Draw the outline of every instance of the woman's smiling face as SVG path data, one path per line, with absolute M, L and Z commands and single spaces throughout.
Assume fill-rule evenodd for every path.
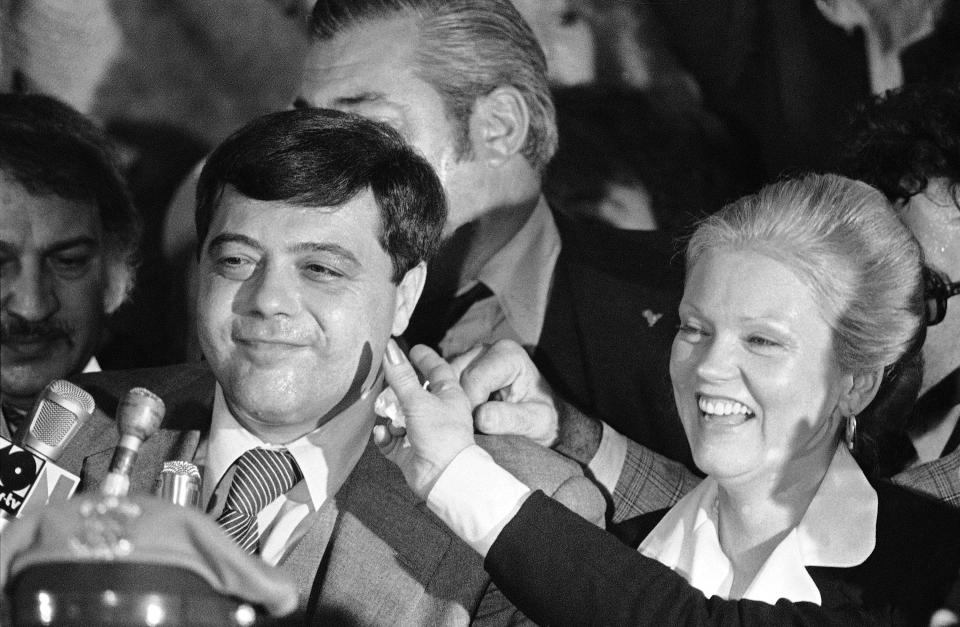
M 679 412 L 698 468 L 724 483 L 776 478 L 790 480 L 791 468 L 799 470 L 815 460 L 829 460 L 836 446 L 840 415 L 838 404 L 845 381 L 835 355 L 833 333 L 810 289 L 784 264 L 752 251 L 721 250 L 704 253 L 689 273 L 680 309 L 681 325 L 672 348 L 670 370 Z

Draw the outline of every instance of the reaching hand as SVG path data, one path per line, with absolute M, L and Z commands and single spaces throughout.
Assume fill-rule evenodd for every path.
M 455 370 L 432 350 L 424 346 L 417 345 L 409 352 L 413 363 L 426 377 L 430 384 L 427 390 L 421 386 L 414 368 L 393 340 L 389 340 L 383 364 L 387 383 L 393 389 L 405 419 L 405 427 L 379 424 L 374 427 L 374 441 L 386 457 L 397 464 L 411 488 L 420 498 L 425 498 L 446 466 L 463 450 L 474 443 L 469 400 L 458 382 Z
M 460 372 L 460 382 L 474 412 L 474 422 L 477 430 L 488 435 L 512 434 L 525 436 L 546 447 L 555 446 L 559 436 L 559 421 L 553 392 L 523 348 L 514 341 L 502 340 L 492 345 L 477 347 L 452 360 L 451 365 L 455 371 Z

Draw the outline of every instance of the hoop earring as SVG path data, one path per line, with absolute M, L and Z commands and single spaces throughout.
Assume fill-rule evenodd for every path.
M 849 450 L 853 452 L 855 448 L 855 442 L 857 426 L 857 418 L 855 414 L 852 414 L 846 418 L 845 437 L 845 441 Z

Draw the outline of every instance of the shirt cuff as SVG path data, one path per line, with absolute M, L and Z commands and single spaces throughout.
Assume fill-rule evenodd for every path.
M 460 452 L 442 473 L 427 497 L 427 506 L 474 550 L 484 558 L 499 534 L 531 493 L 531 489 L 497 464 L 489 454 L 477 445 L 473 445 Z
M 606 423 L 602 423 L 602 435 L 600 444 L 594 456 L 589 462 L 588 467 L 594 478 L 609 494 L 613 494 L 625 463 L 627 452 L 628 441 L 626 437 L 618 433 Z

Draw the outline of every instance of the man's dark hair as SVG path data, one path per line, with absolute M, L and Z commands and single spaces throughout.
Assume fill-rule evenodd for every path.
M 557 147 L 557 133 L 554 109 L 548 88 L 546 60 L 533 32 L 509 0 L 319 0 L 314 8 L 311 20 L 312 38 L 323 41 L 370 21 L 408 17 L 413 19 L 418 27 L 419 39 L 415 54 L 416 74 L 440 94 L 457 132 L 457 147 L 460 157 L 470 153 L 469 122 L 476 100 L 501 86 L 512 86 L 518 90 L 528 106 L 530 119 L 526 140 L 521 152 L 534 169 L 541 174 Z
M 862 180 L 878 188 L 892 201 L 906 201 L 912 196 L 925 190 L 931 178 L 946 178 L 955 199 L 960 191 L 960 83 L 930 83 L 910 85 L 878 97 L 859 107 L 840 144 L 842 148 L 838 160 L 838 170 L 848 176 Z
M 379 242 L 392 258 L 394 282 L 399 282 L 408 270 L 431 257 L 438 247 L 446 213 L 443 189 L 433 169 L 391 128 L 353 114 L 323 109 L 303 109 L 275 113 L 258 118 L 228 137 L 212 154 L 202 170 L 197 187 L 196 227 L 200 253 L 224 189 L 229 185 L 245 197 L 261 201 L 282 201 L 302 207 L 338 207 L 369 189 L 380 209 L 381 223 Z
M 0 170 L 33 195 L 53 195 L 69 200 L 94 205 L 98 210 L 104 241 L 104 253 L 110 275 L 111 289 L 117 290 L 118 305 L 131 289 L 141 226 L 139 214 L 135 210 L 112 148 L 99 128 L 71 107 L 51 97 L 34 94 L 0 94 Z

